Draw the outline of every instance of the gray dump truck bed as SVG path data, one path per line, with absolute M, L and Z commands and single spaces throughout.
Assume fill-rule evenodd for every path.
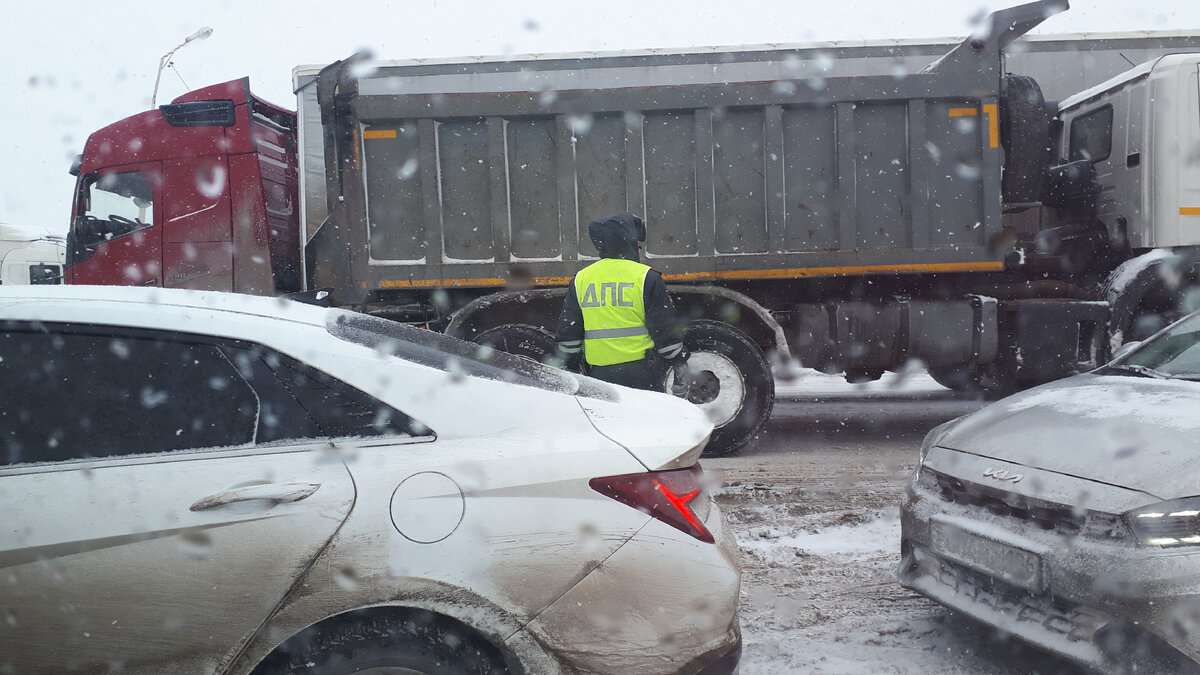
M 559 285 L 596 254 L 585 233 L 588 220 L 619 210 L 644 214 L 651 226 L 645 256 L 675 282 L 903 272 L 981 271 L 1002 269 L 1001 250 L 989 245 L 1001 231 L 999 104 L 1002 84 L 996 58 L 981 50 L 955 54 L 956 64 L 936 72 L 919 72 L 952 43 L 898 43 L 672 53 L 531 57 L 522 59 L 384 63 L 354 80 L 353 113 L 358 129 L 365 194 L 349 195 L 369 224 L 365 239 L 349 246 L 370 252 L 354 265 L 354 275 L 372 289 L 502 285 L 516 275 L 540 285 Z M 1167 34 L 1126 39 L 1103 36 L 1072 73 L 1106 76 L 1123 52 L 1173 50 L 1190 38 Z M 1061 64 L 1064 45 L 1084 39 L 1022 43 L 1009 60 L 1050 74 L 1043 53 Z M 320 162 L 306 162 L 305 199 L 310 233 L 320 223 L 325 182 Z M 304 71 L 297 69 L 304 118 Z M 304 142 L 313 154 L 314 133 L 305 133 Z

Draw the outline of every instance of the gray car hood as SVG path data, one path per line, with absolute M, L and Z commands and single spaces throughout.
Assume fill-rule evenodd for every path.
M 1200 383 L 1126 376 L 1085 374 L 1037 387 L 1002 400 L 957 421 L 934 443 L 943 447 L 1141 491 L 1163 499 L 1200 495 L 1200 387 Z

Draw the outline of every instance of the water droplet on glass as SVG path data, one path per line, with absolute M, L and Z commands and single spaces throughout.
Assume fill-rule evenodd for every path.
M 449 375 L 450 382 L 454 384 L 460 384 L 465 381 L 466 375 L 461 363 L 459 359 L 455 358 L 448 358 L 446 364 L 446 370 Z
M 338 586 L 347 591 L 356 591 L 359 587 L 359 582 L 355 569 L 348 567 L 342 567 L 335 571 L 334 575 L 334 579 Z
M 114 355 L 123 360 L 127 359 L 130 355 L 130 350 L 129 346 L 124 340 L 115 339 L 110 342 L 110 350 Z
M 375 74 L 379 69 L 377 64 L 368 60 L 361 60 L 352 64 L 349 69 L 351 76 L 355 78 L 366 78 Z
M 602 542 L 599 532 L 595 525 L 590 523 L 586 523 L 581 526 L 578 534 L 577 543 L 580 549 L 585 555 L 594 553 L 600 550 Z
M 419 167 L 419 160 L 415 157 L 409 157 L 398 171 L 397 175 L 400 180 L 405 181 L 410 179 L 415 176 Z
M 791 81 L 781 80 L 773 83 L 771 87 L 772 92 L 778 95 L 785 96 L 789 96 L 795 94 L 797 90 L 795 83 Z
M 197 168 L 195 175 L 195 184 L 198 191 L 204 196 L 210 199 L 215 199 L 224 193 L 226 184 L 227 172 L 224 166 L 213 163 L 207 163 Z
M 168 400 L 168 393 L 164 390 L 156 391 L 148 385 L 142 389 L 140 396 L 141 402 L 144 408 L 149 409 L 153 409 L 164 403 Z
M 567 124 L 572 133 L 577 136 L 586 135 L 592 128 L 594 124 L 594 117 L 590 114 L 580 114 L 578 115 L 568 115 L 566 119 Z
M 207 560 L 211 557 L 212 542 L 211 538 L 206 532 L 198 530 L 188 530 L 183 532 L 179 536 L 179 551 L 186 557 L 197 560 Z

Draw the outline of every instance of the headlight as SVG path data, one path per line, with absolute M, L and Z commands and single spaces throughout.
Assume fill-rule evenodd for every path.
M 1125 514 L 1125 518 L 1141 545 L 1167 548 L 1172 547 L 1200 545 L 1200 496 L 1168 501 L 1137 509 Z

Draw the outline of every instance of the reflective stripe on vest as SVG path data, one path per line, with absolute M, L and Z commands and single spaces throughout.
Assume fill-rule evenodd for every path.
M 584 352 L 587 363 L 594 365 L 614 365 L 643 359 L 647 349 L 653 347 L 653 342 L 645 325 L 644 282 L 650 267 L 636 262 L 620 259 L 601 259 L 579 272 L 575 279 L 575 289 L 584 321 Z

